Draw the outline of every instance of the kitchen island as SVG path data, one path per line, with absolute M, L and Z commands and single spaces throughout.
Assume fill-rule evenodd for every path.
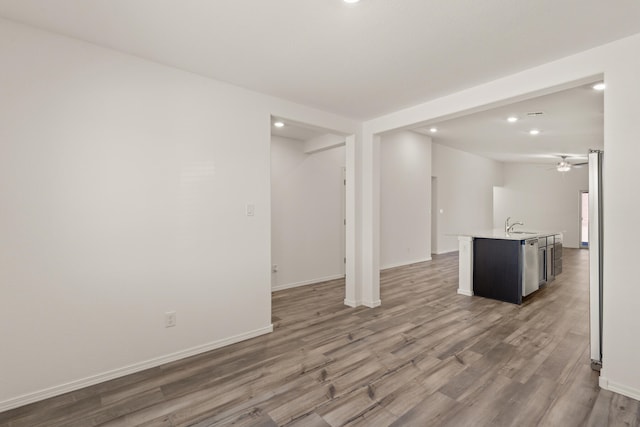
M 459 284 L 458 293 L 469 296 L 476 295 L 521 305 L 523 297 L 527 296 L 553 280 L 562 270 L 562 234 L 558 232 L 514 231 L 507 233 L 503 230 L 493 229 L 459 235 Z

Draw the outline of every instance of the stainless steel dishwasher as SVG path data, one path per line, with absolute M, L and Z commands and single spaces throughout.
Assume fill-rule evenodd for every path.
M 539 289 L 539 255 L 538 251 L 539 247 L 537 238 L 533 238 L 522 241 L 521 245 L 522 257 L 522 297 L 526 296 Z

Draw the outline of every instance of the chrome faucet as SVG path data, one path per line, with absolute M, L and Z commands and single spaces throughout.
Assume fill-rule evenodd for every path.
M 507 234 L 513 231 L 513 227 L 514 227 L 517 225 L 524 225 L 524 223 L 522 222 L 514 222 L 513 224 L 509 224 L 509 221 L 511 217 L 508 217 L 505 222 L 505 233 L 507 233 Z
M 524 225 L 524 223 L 522 222 L 516 222 L 512 224 L 511 224 L 508 229 L 507 233 L 509 233 L 513 231 L 513 227 L 517 225 Z

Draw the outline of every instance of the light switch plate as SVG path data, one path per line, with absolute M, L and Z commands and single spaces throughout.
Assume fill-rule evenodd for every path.
M 175 327 L 177 322 L 176 321 L 176 312 L 174 311 L 168 311 L 170 312 L 165 312 L 165 326 L 166 328 Z

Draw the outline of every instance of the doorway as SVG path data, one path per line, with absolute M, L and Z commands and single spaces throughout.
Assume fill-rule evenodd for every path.
M 580 191 L 580 248 L 589 248 L 589 192 L 586 190 Z
M 346 137 L 325 129 L 277 118 L 273 120 L 271 136 L 271 290 L 276 291 L 343 278 L 346 274 L 346 233 L 345 228 L 347 207 L 345 186 L 347 170 L 346 166 Z
M 564 247 L 577 248 L 589 244 L 588 231 L 589 216 L 582 207 L 583 195 L 578 205 L 576 197 L 586 186 L 587 177 L 579 167 L 584 154 L 594 147 L 603 148 L 603 95 L 592 87 L 596 77 L 586 79 L 543 90 L 541 97 L 533 93 L 522 95 L 512 104 L 506 99 L 484 107 L 476 107 L 467 113 L 446 111 L 442 117 L 428 117 L 424 122 L 397 123 L 433 137 L 433 146 L 446 147 L 455 153 L 454 161 L 447 161 L 434 155 L 432 161 L 446 171 L 454 171 L 450 178 L 442 172 L 437 174 L 439 182 L 435 183 L 433 191 L 446 195 L 447 203 L 446 232 L 450 229 L 455 233 L 470 229 L 471 220 L 482 218 L 499 230 L 506 217 L 513 216 L 523 220 L 532 229 L 564 231 Z M 568 137 L 559 140 L 553 136 L 557 130 L 557 116 L 544 114 L 554 106 L 563 105 L 563 111 L 573 114 L 581 108 L 590 108 L 590 113 L 582 116 L 591 118 L 594 130 L 587 139 L 580 128 L 572 130 L 575 140 Z M 496 200 L 490 200 L 494 185 L 500 185 L 510 192 L 511 201 L 504 212 L 496 210 Z M 577 280 L 571 282 L 588 291 L 589 265 L 581 262 L 576 269 L 569 269 Z M 467 197 L 467 193 L 455 194 L 449 190 L 449 182 L 461 183 L 465 187 L 477 182 L 492 190 L 474 192 Z M 507 146 L 491 165 L 486 163 L 489 150 L 500 151 L 500 140 Z M 573 250 L 573 256 L 584 260 L 589 257 L 587 251 Z M 558 169 L 565 156 L 569 158 L 569 171 Z M 433 213 L 436 204 L 432 201 L 432 221 L 438 223 L 444 221 Z M 460 209 L 462 202 L 473 200 L 473 206 L 468 209 Z M 586 292 L 579 297 L 583 308 L 588 300 Z M 455 123 L 466 126 L 464 131 L 454 131 Z M 515 153 L 514 142 L 517 138 L 523 142 L 516 145 L 521 152 Z M 569 126 L 571 120 L 560 120 L 564 126 Z M 413 110 L 407 121 L 416 119 Z M 591 250 L 599 243 L 592 239 Z M 456 206 L 449 203 L 450 197 L 456 201 Z M 469 252 L 468 247 L 461 247 L 462 252 Z M 489 128 L 496 129 L 494 134 L 487 132 Z M 542 105 L 540 97 L 550 103 Z M 434 114 L 432 110 L 425 108 L 428 114 Z M 451 228 L 455 213 L 456 224 Z M 582 228 L 583 218 L 588 227 Z M 508 160 L 514 164 L 505 167 Z M 388 133 L 395 129 L 382 129 Z M 507 134 L 503 139 L 498 133 Z M 433 248 L 443 249 L 442 244 Z M 580 211 L 580 223 L 576 222 Z M 540 203 L 529 203 L 534 199 Z M 439 109 L 437 102 L 433 109 Z M 542 144 L 546 137 L 548 144 Z

